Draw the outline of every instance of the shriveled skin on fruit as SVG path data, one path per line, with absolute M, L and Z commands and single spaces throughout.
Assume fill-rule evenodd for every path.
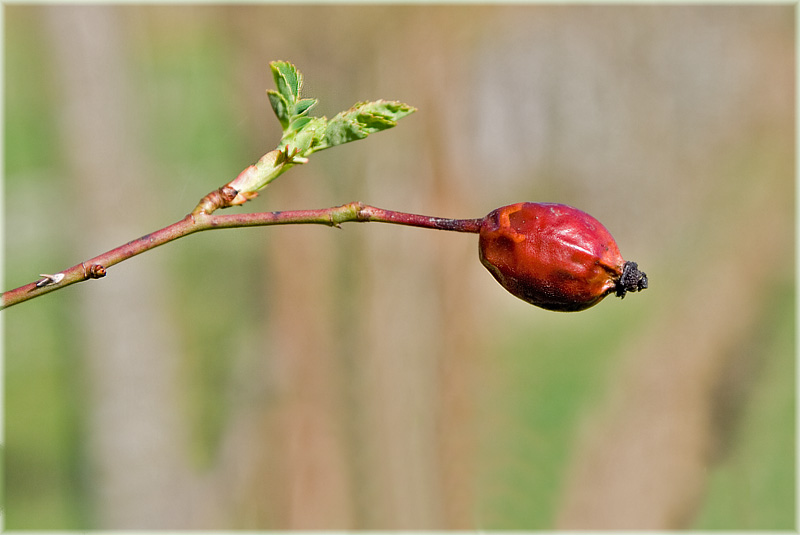
M 554 311 L 579 311 L 593 306 L 614 290 L 622 275 L 625 263 L 612 236 L 602 224 L 587 213 L 565 205 L 549 203 L 519 203 L 496 209 L 485 217 L 480 230 L 479 250 L 481 262 L 504 287 L 514 295 L 536 306 Z

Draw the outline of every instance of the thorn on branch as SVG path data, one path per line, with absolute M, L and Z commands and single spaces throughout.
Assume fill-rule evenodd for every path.
M 52 284 L 56 284 L 63 280 L 65 276 L 62 272 L 54 275 L 46 274 L 40 274 L 41 277 L 45 278 L 36 282 L 35 286 L 39 288 Z

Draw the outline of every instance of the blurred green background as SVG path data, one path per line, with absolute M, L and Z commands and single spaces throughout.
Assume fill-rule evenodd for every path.
M 272 87 L 268 61 L 289 59 L 306 75 L 306 94 L 321 100 L 314 113 L 331 116 L 359 100 L 398 99 L 420 108 L 397 128 L 318 155 L 279 179 L 239 211 L 320 208 L 357 200 L 386 208 L 449 217 L 479 217 L 499 206 L 521 201 L 563 202 L 590 212 L 610 229 L 626 259 L 637 261 L 650 277 L 651 289 L 571 315 L 540 311 L 507 294 L 478 263 L 475 236 L 375 224 L 228 230 L 194 235 L 113 267 L 105 279 L 78 285 L 2 312 L 5 332 L 5 528 L 10 529 L 729 529 L 791 529 L 795 528 L 794 6 L 776 6 L 39 6 L 6 5 L 5 20 L 5 289 L 11 289 L 79 262 L 182 218 L 203 195 L 227 182 L 277 144 L 281 132 L 263 91 Z

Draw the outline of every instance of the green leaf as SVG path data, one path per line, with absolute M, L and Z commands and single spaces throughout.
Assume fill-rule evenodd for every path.
M 359 102 L 350 109 L 337 115 L 329 121 L 324 138 L 321 144 L 316 150 L 320 150 L 367 137 L 370 134 L 396 126 L 398 120 L 416 111 L 413 107 L 400 102 L 379 100 L 371 102 Z
M 302 86 L 302 74 L 289 62 L 275 61 L 270 64 L 277 90 L 267 90 L 270 103 L 284 130 L 290 129 L 297 130 L 301 126 L 292 126 L 298 117 L 305 116 L 312 107 L 317 104 L 317 100 L 312 98 L 306 99 L 300 99 L 300 93 Z
M 293 108 L 299 99 L 302 83 L 302 75 L 293 64 L 283 61 L 272 61 L 270 65 L 278 92 L 284 97 L 289 105 Z
M 371 115 L 393 123 L 391 126 L 396 125 L 396 121 L 415 112 L 416 108 L 404 103 L 396 101 L 391 101 L 380 100 L 369 102 L 360 102 L 355 105 L 347 113 L 355 110 L 362 114 Z
M 294 113 L 297 116 L 306 114 L 309 110 L 317 104 L 317 99 L 300 99 L 295 106 Z
M 312 152 L 316 151 L 318 146 L 324 138 L 326 132 L 327 120 L 325 117 L 300 117 L 295 120 L 282 138 L 280 145 L 284 146 L 288 145 L 290 154 L 296 149 L 299 156 L 303 157 Z
M 268 90 L 267 92 L 270 103 L 284 131 L 288 126 L 290 121 L 289 105 L 284 96 L 273 90 Z
M 309 117 L 305 117 L 301 116 L 302 117 L 295 117 L 287 129 L 292 132 L 296 132 L 302 129 L 311 122 L 313 118 Z

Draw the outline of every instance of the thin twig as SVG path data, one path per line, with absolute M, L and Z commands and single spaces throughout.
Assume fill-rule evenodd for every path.
M 197 210 L 178 222 L 146 235 L 53 275 L 42 275 L 44 278 L 3 293 L 0 310 L 85 280 L 104 277 L 109 267 L 154 248 L 182 237 L 201 231 L 228 228 L 293 224 L 320 224 L 337 227 L 344 222 L 379 222 L 458 232 L 478 233 L 482 219 L 449 219 L 398 212 L 374 207 L 358 202 L 354 202 L 345 205 L 323 209 L 216 215 Z

